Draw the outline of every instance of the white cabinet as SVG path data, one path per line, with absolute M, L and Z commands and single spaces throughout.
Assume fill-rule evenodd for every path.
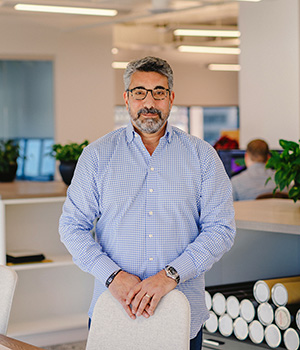
M 65 197 L 60 184 L 58 192 L 55 183 L 52 188 L 45 190 L 47 184 L 39 183 L 40 190 L 38 194 L 26 191 L 26 195 L 20 191 L 15 191 L 13 195 L 2 195 L 0 202 L 0 264 L 6 264 L 6 251 L 17 250 L 31 250 L 42 252 L 50 262 L 13 265 L 18 274 L 18 281 L 12 307 L 8 330 L 8 335 L 17 339 L 25 341 L 38 346 L 44 346 L 87 339 L 87 333 L 88 311 L 93 289 L 93 277 L 81 271 L 72 261 L 71 257 L 60 240 L 58 232 L 58 223 Z M 0 184 L 0 194 L 2 189 L 4 184 Z

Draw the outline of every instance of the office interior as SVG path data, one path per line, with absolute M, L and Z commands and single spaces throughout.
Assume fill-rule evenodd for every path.
M 193 19 L 192 13 L 202 19 L 210 14 L 209 7 L 213 5 L 217 23 L 222 23 L 228 15 L 231 22 L 235 21 L 241 33 L 240 42 L 241 53 L 235 56 L 187 53 L 178 52 L 174 47 L 163 42 L 162 35 L 166 36 L 166 13 L 145 12 L 148 6 L 154 6 L 157 2 L 131 0 L 132 15 L 125 9 L 123 22 L 58 15 L 47 16 L 31 13 L 15 13 L 9 6 L 9 1 L 2 1 L 0 7 L 0 60 L 36 60 L 53 62 L 53 126 L 56 143 L 93 141 L 114 129 L 114 107 L 123 104 L 123 70 L 112 68 L 112 61 L 126 61 L 148 55 L 160 56 L 170 63 L 174 71 L 175 106 L 239 106 L 239 143 L 242 150 L 252 138 L 261 138 L 268 141 L 270 148 L 277 149 L 279 139 L 299 141 L 300 134 L 300 0 L 225 1 L 221 4 L 212 1 L 198 13 L 195 9 L 175 13 L 179 21 L 182 14 Z M 88 308 L 93 286 L 93 279 L 74 267 L 70 261 L 61 261 L 55 267 L 30 269 L 18 268 L 19 284 L 23 290 L 17 290 L 11 317 L 11 326 L 8 330 L 8 335 L 41 347 L 74 341 L 81 341 L 87 336 L 85 312 Z M 225 256 L 208 274 L 208 284 L 244 282 L 245 275 L 251 279 L 266 277 L 272 278 L 288 275 L 300 275 L 299 227 L 298 221 L 287 222 L 282 218 L 278 221 L 276 207 L 270 222 L 261 226 L 244 217 L 242 205 L 237 211 L 242 213 L 238 226 L 239 237 L 231 253 Z M 56 200 L 39 200 L 8 202 L 4 205 L 9 211 L 5 225 L 11 225 L 10 232 L 21 230 L 20 223 L 12 222 L 16 214 L 26 222 L 30 217 L 30 224 L 23 239 L 18 244 L 29 242 L 34 239 L 31 228 L 43 227 L 43 237 L 51 236 L 56 229 L 56 223 L 50 220 L 58 217 L 63 203 L 63 192 L 59 188 Z M 208 63 L 239 63 L 241 68 L 240 72 L 215 72 L 207 69 Z M 246 255 L 245 246 L 254 248 L 259 240 L 268 264 L 261 268 L 262 259 Z M 66 253 L 55 238 L 48 238 L 51 254 L 58 255 Z M 7 243 L 13 245 L 18 238 L 13 233 L 11 238 L 6 237 Z M 289 208 L 287 214 L 295 221 L 295 207 Z M 201 127 L 194 125 L 193 132 L 201 137 Z M 122 1 L 111 1 L 109 6 L 115 3 L 122 9 Z M 201 1 L 193 1 L 189 6 L 203 5 Z M 118 42 L 120 46 L 118 53 L 112 51 Z M 0 245 L 1 254 L 5 255 L 3 241 Z M 245 258 L 242 269 L 236 263 Z M 5 236 L 5 228 L 2 224 L 1 237 Z M 38 248 L 45 249 L 45 244 L 40 242 Z M 140 9 L 137 3 L 143 3 L 145 8 Z M 156 30 L 150 23 L 154 18 Z M 36 283 L 33 293 L 30 287 Z M 89 5 L 97 3 L 86 1 Z M 24 297 L 28 300 L 25 306 Z M 48 297 L 50 302 L 45 306 Z M 56 309 L 50 306 L 56 304 Z

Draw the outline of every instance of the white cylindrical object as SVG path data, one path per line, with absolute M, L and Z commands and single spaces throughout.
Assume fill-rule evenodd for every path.
M 246 299 L 245 299 L 241 301 L 240 306 L 240 313 L 241 317 L 245 319 L 248 323 L 252 322 L 255 316 L 255 308 L 253 304 L 250 300 Z
M 267 302 L 266 302 L 259 305 L 257 311 L 257 315 L 259 320 L 264 326 L 268 326 L 269 325 L 273 322 L 274 318 L 274 311 L 271 305 Z
M 248 336 L 249 331 L 248 328 L 248 324 L 242 317 L 238 317 L 234 322 L 233 325 L 233 329 L 235 337 L 240 340 L 245 340 Z
M 260 322 L 256 320 L 253 320 L 249 325 L 249 337 L 253 343 L 258 344 L 259 344 L 263 341 L 264 337 L 264 328 Z
M 300 330 L 300 309 L 299 309 L 296 314 L 295 318 L 296 324 L 299 330 Z
M 209 318 L 205 323 L 205 327 L 209 333 L 215 333 L 217 331 L 218 327 L 218 318 L 214 312 L 212 311 L 210 311 L 209 314 Z
M 207 291 L 205 291 L 205 301 L 207 309 L 210 310 L 212 306 L 212 299 L 210 293 Z
M 212 308 L 215 313 L 219 316 L 223 315 L 225 313 L 226 309 L 226 300 L 223 294 L 218 292 L 219 293 L 214 294 L 212 300 Z
M 278 327 L 282 330 L 285 330 L 289 328 L 291 323 L 291 316 L 289 311 L 286 307 L 282 306 L 282 307 L 277 308 L 275 312 L 275 322 Z
M 233 295 L 232 295 L 228 297 L 226 301 L 226 309 L 228 314 L 232 319 L 236 319 L 239 315 L 240 311 L 240 303 L 238 299 Z
M 299 348 L 300 343 L 299 338 L 299 332 L 292 328 L 289 328 L 284 332 L 283 339 L 286 349 L 291 350 L 298 350 Z
M 230 336 L 232 334 L 233 330 L 233 323 L 232 318 L 226 313 L 219 317 L 219 330 L 222 335 L 226 337 Z
M 265 340 L 269 347 L 274 348 L 278 347 L 280 345 L 282 338 L 281 333 L 279 329 L 275 324 L 270 324 L 272 325 L 267 326 L 265 330 Z
M 272 287 L 271 294 L 272 300 L 275 305 L 279 307 L 280 306 L 284 306 L 287 304 L 288 300 L 288 293 L 286 287 L 281 283 L 277 283 Z
M 253 288 L 253 294 L 255 298 L 258 303 L 261 303 L 269 301 L 270 297 L 270 289 L 266 282 L 262 280 L 260 280 L 256 282 Z

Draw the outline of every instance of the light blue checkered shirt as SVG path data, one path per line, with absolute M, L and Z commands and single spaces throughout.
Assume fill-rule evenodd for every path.
M 89 313 L 91 318 L 95 303 L 100 294 L 106 290 L 105 281 L 116 270 L 120 268 L 143 279 L 155 274 L 169 264 L 177 270 L 180 276 L 180 284 L 176 287 L 185 294 L 191 304 L 191 338 L 195 337 L 201 326 L 208 317 L 204 295 L 204 274 L 234 244 L 235 228 L 231 183 L 215 150 L 207 143 L 168 124 L 164 135 L 151 157 L 147 151 L 140 137 L 130 125 L 112 132 L 94 142 L 85 148 L 76 168 L 72 183 L 69 187 L 60 222 L 60 231 L 61 239 L 73 257 L 74 261 L 81 269 L 95 276 L 95 289 Z M 100 218 L 96 225 L 96 241 L 90 232 L 96 217 Z

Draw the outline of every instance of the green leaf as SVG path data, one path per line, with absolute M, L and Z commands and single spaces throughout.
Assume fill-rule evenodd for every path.
M 300 200 L 300 186 L 294 186 L 290 189 L 289 193 L 289 197 L 293 199 L 295 203 L 299 198 Z
M 68 144 L 64 145 L 59 144 L 55 144 L 52 146 L 52 150 L 51 154 L 56 160 L 65 161 L 77 161 L 79 158 L 84 148 L 85 147 L 89 144 L 89 140 L 86 140 L 80 144 L 72 142 Z

